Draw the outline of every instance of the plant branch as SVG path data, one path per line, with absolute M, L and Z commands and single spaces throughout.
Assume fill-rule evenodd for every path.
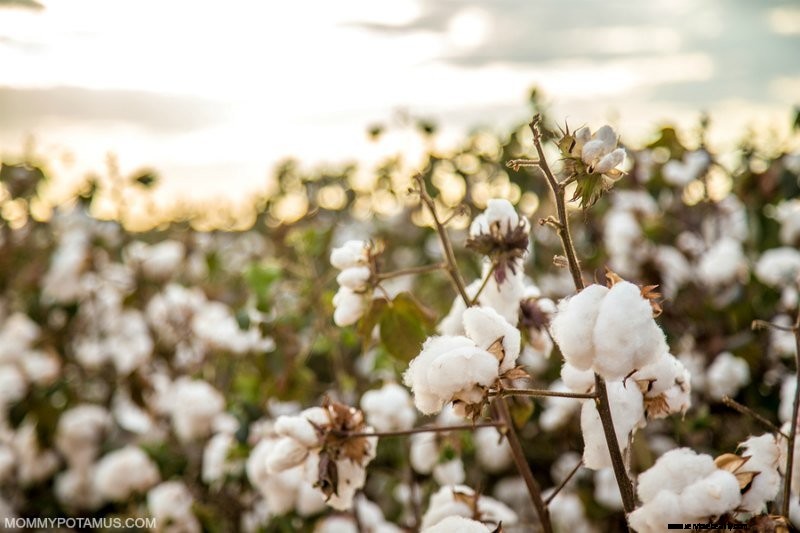
M 544 501 L 547 506 L 569 482 L 577 473 L 583 464 L 583 460 L 581 459 L 565 478 L 562 481 L 548 496 Z
M 339 436 L 348 438 L 365 437 L 392 437 L 405 436 L 420 433 L 436 432 L 437 433 L 460 430 L 471 430 L 483 427 L 505 427 L 505 422 L 492 421 L 483 423 L 455 425 L 449 426 L 424 426 L 402 430 L 379 432 L 336 432 Z
M 798 309 L 797 315 L 793 329 L 795 340 L 795 364 L 796 368 L 795 389 L 792 414 L 787 446 L 787 456 L 783 490 L 782 515 L 788 519 L 790 494 L 791 492 L 791 482 L 793 475 L 794 448 L 796 436 L 798 413 L 800 406 L 800 309 Z
M 541 140 L 541 133 L 538 127 L 542 117 L 537 114 L 529 125 L 533 134 L 533 141 L 539 157 L 539 167 L 545 176 L 555 199 L 559 225 L 557 230 L 577 292 L 585 287 L 570 232 L 564 192 L 565 187 L 557 182 L 546 160 Z M 603 427 L 607 445 L 626 514 L 632 512 L 635 507 L 635 498 L 632 486 L 615 432 L 606 385 L 602 377 L 595 373 L 595 391 L 597 395 L 596 403 Z
M 497 415 L 504 424 L 506 430 L 506 434 L 515 464 L 526 485 L 531 500 L 537 512 L 544 532 L 547 533 L 552 533 L 552 526 L 550 521 L 549 512 L 543 499 L 541 489 L 534 477 L 525 456 L 521 443 L 514 427 L 512 417 L 505 399 L 501 394 L 495 400 L 493 404 L 496 408 Z
M 445 227 L 440 220 L 436 209 L 435 202 L 429 194 L 423 178 L 420 174 L 414 175 L 418 185 L 421 200 L 429 210 L 433 219 L 443 250 L 449 275 L 459 294 L 467 307 L 471 307 L 471 300 L 467 294 L 465 284 L 458 268 L 451 241 Z
M 416 266 L 384 273 L 378 273 L 376 277 L 378 281 L 383 281 L 394 278 L 404 276 L 432 272 L 438 270 L 442 270 L 447 269 L 447 263 L 435 263 L 435 264 Z
M 785 438 L 790 438 L 780 428 L 764 417 L 746 406 L 734 400 L 727 395 L 722 398 L 722 403 L 740 413 L 750 417 L 770 431 L 779 434 Z
M 496 262 L 493 262 L 491 267 L 487 273 L 474 297 L 472 298 L 470 306 L 478 305 L 477 304 L 480 296 L 490 280 L 498 266 Z
M 532 389 L 510 388 L 497 391 L 490 391 L 488 396 L 520 396 L 543 397 L 555 397 L 579 399 L 597 399 L 597 393 L 578 393 L 562 391 L 555 391 L 544 389 Z

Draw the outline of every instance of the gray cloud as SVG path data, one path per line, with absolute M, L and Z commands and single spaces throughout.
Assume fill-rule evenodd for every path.
M 2 126 L 5 130 L 35 127 L 53 119 L 64 119 L 72 121 L 123 122 L 139 126 L 152 131 L 171 132 L 196 130 L 223 121 L 227 115 L 226 108 L 219 103 L 183 95 L 177 96 L 139 91 L 117 90 L 98 90 L 70 87 L 62 87 L 35 89 L 24 89 L 0 87 L 0 114 L 3 118 Z

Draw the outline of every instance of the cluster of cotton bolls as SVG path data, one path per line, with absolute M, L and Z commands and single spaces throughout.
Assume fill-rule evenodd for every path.
M 455 530 L 447 528 L 454 526 L 466 526 L 465 531 L 485 531 L 481 529 L 476 529 L 480 523 L 491 525 L 493 530 L 501 523 L 507 526 L 513 526 L 518 520 L 517 514 L 511 509 L 502 503 L 490 497 L 476 494 L 474 490 L 464 485 L 443 486 L 432 495 L 426 512 L 422 517 L 421 528 L 424 531 L 442 532 Z M 462 517 L 471 521 L 456 520 L 452 517 Z
M 419 355 L 411 361 L 404 375 L 404 383 L 413 390 L 415 406 L 424 414 L 438 413 L 444 405 L 453 402 L 462 415 L 472 406 L 481 404 L 489 388 L 505 373 L 513 369 L 520 352 L 521 333 L 491 308 L 473 307 L 464 311 L 462 317 L 465 335 L 445 335 L 431 337 L 425 342 Z
M 366 241 L 350 240 L 332 251 L 330 259 L 331 265 L 341 271 L 336 278 L 340 287 L 333 300 L 334 308 L 334 322 L 339 326 L 348 326 L 356 323 L 366 310 L 371 298 L 370 289 L 370 280 L 373 274 L 370 262 L 371 258 L 370 253 L 371 247 Z

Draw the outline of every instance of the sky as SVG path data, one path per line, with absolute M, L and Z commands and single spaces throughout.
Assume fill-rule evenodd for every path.
M 414 152 L 407 135 L 395 135 L 373 144 L 365 134 L 369 125 L 391 119 L 401 109 L 436 120 L 445 143 L 480 125 L 500 131 L 528 117 L 527 95 L 534 84 L 544 92 L 555 116 L 591 126 L 610 121 L 628 138 L 642 138 L 658 122 L 694 123 L 702 110 L 708 112 L 721 139 L 740 136 L 745 126 L 788 124 L 793 106 L 800 104 L 800 3 L 788 0 L 653 0 L 646 2 L 575 0 L 359 0 L 270 2 L 257 0 L 230 0 L 225 3 L 167 0 L 0 0 L 0 159 L 11 160 L 29 149 L 53 162 L 65 183 L 90 171 L 104 173 L 108 154 L 114 154 L 123 175 L 145 167 L 158 169 L 165 197 L 212 198 L 221 195 L 240 198 L 263 188 L 274 164 L 286 156 L 298 157 L 307 165 L 356 159 L 369 162 L 394 151 Z

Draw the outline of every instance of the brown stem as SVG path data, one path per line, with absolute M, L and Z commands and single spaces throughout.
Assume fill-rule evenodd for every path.
M 541 116 L 537 114 L 529 125 L 533 134 L 533 141 L 539 157 L 539 167 L 544 174 L 555 198 L 558 220 L 560 226 L 557 230 L 577 292 L 585 288 L 570 231 L 565 199 L 564 186 L 558 183 L 547 163 L 541 141 L 541 134 L 539 128 Z M 598 411 L 603 427 L 607 445 L 626 514 L 632 512 L 635 508 L 635 499 L 631 482 L 626 469 L 624 459 L 616 436 L 605 382 L 601 376 L 595 373 L 595 390 L 597 395 L 596 402 Z
M 477 304 L 480 296 L 490 280 L 498 266 L 497 263 L 493 262 L 491 267 L 483 280 L 481 285 L 473 298 L 472 298 L 470 306 L 478 305 Z
M 412 531 L 416 531 L 419 527 L 422 515 L 420 506 L 418 486 L 415 478 L 415 474 L 410 460 L 411 454 L 411 440 L 405 440 L 405 457 L 407 481 L 409 485 L 409 496 L 411 503 L 413 522 L 411 526 Z
M 790 492 L 791 494 L 791 482 L 793 475 L 794 447 L 796 436 L 797 422 L 800 399 L 800 310 L 799 308 L 793 330 L 795 338 L 796 349 L 795 360 L 796 385 L 794 394 L 792 416 L 788 438 L 787 448 L 787 456 L 783 490 L 782 515 L 788 519 Z
M 436 263 L 436 264 L 416 266 L 417 267 L 411 267 L 390 272 L 382 273 L 377 274 L 377 280 L 382 281 L 408 275 L 426 273 L 438 270 L 442 270 L 447 268 L 447 263 Z
M 510 388 L 499 391 L 490 391 L 488 396 L 521 396 L 544 397 L 555 397 L 579 399 L 597 399 L 597 393 L 578 393 L 562 391 L 555 391 L 544 389 L 530 389 Z
M 458 268 L 451 241 L 445 227 L 440 220 L 433 199 L 429 194 L 422 175 L 417 174 L 415 178 L 418 184 L 421 201 L 423 202 L 430 212 L 442 246 L 445 257 L 448 273 L 460 296 L 467 307 L 471 307 L 471 300 L 467 294 L 465 284 Z
M 403 430 L 379 432 L 338 432 L 339 436 L 348 438 L 365 437 L 390 437 L 405 436 L 420 433 L 434 432 L 438 433 L 459 430 L 471 430 L 483 427 L 503 427 L 506 422 L 500 422 L 492 421 L 483 423 L 469 424 L 465 424 L 449 426 L 425 426 Z
M 506 429 L 506 434 L 515 464 L 526 485 L 531 500 L 534 505 L 543 529 L 544 533 L 552 533 L 552 526 L 550 521 L 549 512 L 543 499 L 541 489 L 534 477 L 525 456 L 521 443 L 514 427 L 513 422 L 508 406 L 504 397 L 500 394 L 493 403 L 496 408 L 497 414 L 504 424 Z
M 782 430 L 770 421 L 757 413 L 748 407 L 734 400 L 728 396 L 723 396 L 722 403 L 731 408 L 744 415 L 749 416 L 759 423 L 767 429 L 772 432 L 779 434 L 785 438 L 789 439 L 789 436 L 782 432 Z
M 545 500 L 545 504 L 549 505 L 550 503 L 557 495 L 569 482 L 576 474 L 583 465 L 583 459 L 576 464 L 576 465 L 565 478 L 548 496 Z

